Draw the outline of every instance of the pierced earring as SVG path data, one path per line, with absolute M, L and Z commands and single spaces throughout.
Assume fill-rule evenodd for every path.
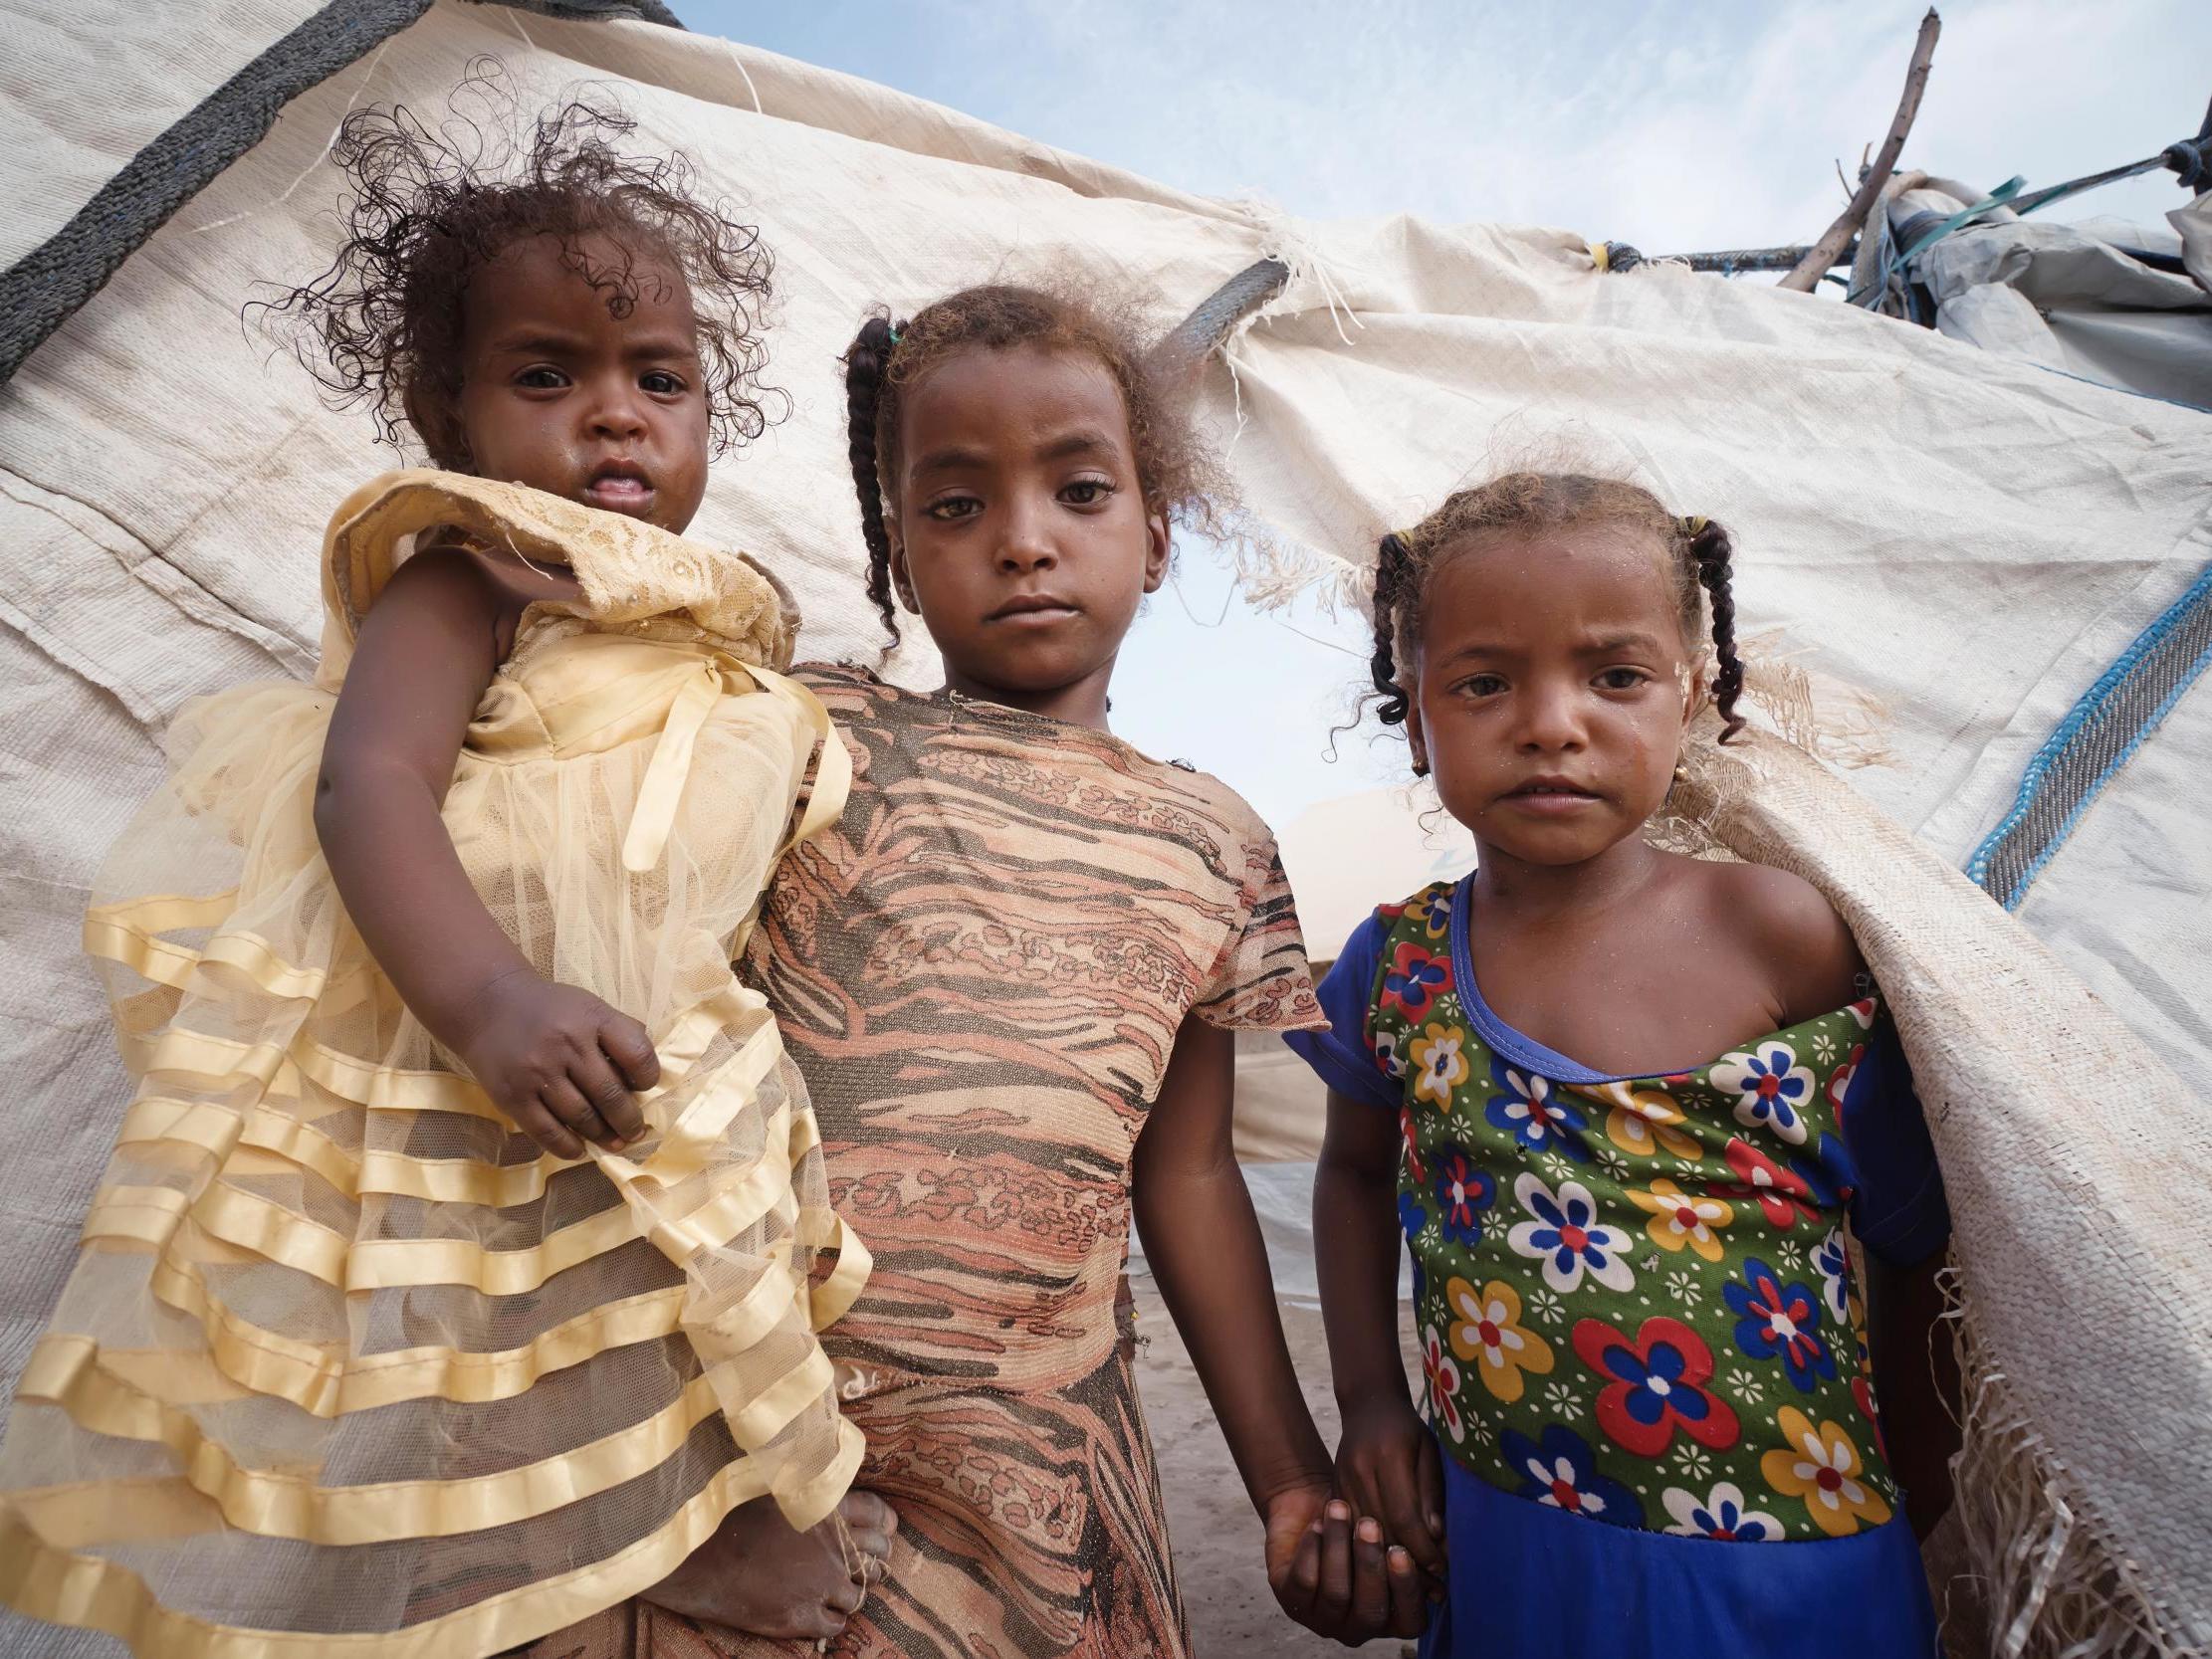
M 1686 765 L 1678 761 L 1672 771 L 1672 777 L 1675 782 L 1686 781 L 1688 776 Z

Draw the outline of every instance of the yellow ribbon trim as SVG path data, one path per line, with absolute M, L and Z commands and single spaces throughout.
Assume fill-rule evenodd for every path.
M 791 702 L 804 716 L 820 745 L 808 807 L 775 854 L 777 860 L 798 845 L 812 839 L 841 818 L 848 799 L 852 772 L 850 756 L 821 702 L 804 686 L 766 669 L 750 668 L 747 672 L 768 692 Z
M 0 1496 L 0 1601 L 34 1619 L 103 1632 L 126 1643 L 138 1659 L 452 1659 L 455 1654 L 502 1652 L 587 1618 L 657 1583 L 701 1546 L 733 1509 L 768 1493 L 766 1479 L 755 1460 L 741 1459 L 727 1466 L 653 1534 L 598 1563 L 500 1594 L 450 1614 L 388 1633 L 276 1632 L 225 1625 L 162 1607 L 141 1576 L 110 1558 L 73 1553 L 50 1542 L 21 1507 Z M 842 1472 L 841 1496 L 857 1466 L 833 1468 L 819 1485 Z
M 347 1292 L 458 1284 L 496 1297 L 528 1294 L 559 1274 L 644 1235 L 679 1265 L 700 1252 L 723 1248 L 740 1232 L 772 1212 L 796 1216 L 787 1166 L 764 1156 L 729 1184 L 715 1186 L 690 1211 L 656 1215 L 643 1227 L 628 1202 L 616 1204 L 547 1236 L 536 1246 L 512 1250 L 488 1249 L 469 1239 L 379 1239 L 351 1241 L 274 1200 L 219 1181 L 211 1182 L 195 1199 L 172 1187 L 114 1184 L 96 1194 L 82 1233 L 87 1241 L 124 1242 L 164 1251 L 187 1216 L 210 1237 Z M 780 1108 L 769 1129 L 771 1146 L 790 1136 L 785 1112 Z M 772 1254 L 788 1255 L 789 1240 L 771 1246 Z
M 165 1259 L 152 1265 L 148 1288 L 163 1304 L 199 1325 L 212 1364 L 223 1377 L 256 1394 L 285 1399 L 304 1411 L 325 1418 L 412 1399 L 432 1397 L 477 1404 L 520 1395 L 552 1372 L 577 1365 L 610 1349 L 665 1337 L 682 1330 L 683 1285 L 663 1287 L 591 1309 L 511 1349 L 476 1352 L 431 1346 L 360 1355 L 264 1330 L 213 1298 L 196 1267 Z M 836 1241 L 838 1265 L 809 1295 L 809 1325 L 818 1332 L 844 1315 L 873 1267 L 866 1245 L 831 1211 L 810 1208 L 801 1213 L 802 1233 Z M 777 1274 L 771 1270 L 754 1290 L 755 1311 L 737 1310 L 714 1328 L 732 1342 L 742 1341 L 746 1325 L 765 1332 L 777 1322 Z M 158 1398 L 170 1396 L 140 1379 Z
M 356 1152 L 334 1141 L 302 1118 L 264 1104 L 246 1110 L 148 1095 L 133 1103 L 118 1135 L 118 1144 L 149 1145 L 167 1141 L 192 1146 L 221 1162 L 242 1145 L 275 1154 L 312 1171 L 349 1199 L 376 1193 L 507 1209 L 537 1199 L 553 1174 L 576 1165 L 545 1154 L 526 1164 L 496 1164 L 469 1157 L 430 1158 L 379 1147 Z M 593 1146 L 592 1155 L 618 1186 L 640 1177 L 672 1186 L 705 1170 L 731 1121 L 748 1105 L 782 1050 L 774 1025 L 763 1022 L 716 1071 L 715 1077 L 687 1106 L 648 1159 L 640 1163 Z M 684 1080 L 713 1036 L 731 1022 L 736 1012 L 763 1003 L 758 993 L 734 984 L 681 1016 L 662 1045 L 664 1086 L 644 1097 L 648 1107 Z M 819 1141 L 810 1116 L 796 1124 L 788 1160 L 793 1164 Z
M 208 1087 L 227 1088 L 246 1081 L 276 1095 L 298 1097 L 301 1077 L 354 1105 L 381 1112 L 444 1112 L 512 1124 L 473 1081 L 447 1071 L 385 1068 L 300 1036 L 284 1049 L 273 1043 L 250 1044 L 207 1033 L 171 1028 L 150 1042 L 139 1042 L 138 1070 L 197 1080 Z M 664 1083 L 640 1098 L 649 1106 L 687 1076 L 720 1032 L 766 1010 L 765 997 L 733 979 L 677 1016 L 659 1044 Z M 770 1068 L 780 1045 L 767 1025 L 740 1044 L 744 1072 L 756 1083 Z M 714 1132 L 717 1136 L 748 1098 L 742 1094 L 727 1104 Z M 667 1175 L 673 1181 L 695 1165 L 680 1157 Z M 659 1169 L 651 1162 L 636 1167 L 659 1178 Z M 766 1031 L 773 1047 L 765 1054 L 758 1049 Z M 547 1158 L 549 1173 L 567 1164 Z
M 127 1349 L 101 1348 L 98 1360 L 103 1367 L 138 1391 L 167 1404 L 186 1407 L 228 1403 L 253 1397 L 253 1392 L 227 1377 L 206 1354 L 167 1349 Z M 35 1348 L 31 1363 L 38 1364 L 40 1352 L 49 1345 L 91 1344 L 89 1339 L 48 1334 Z
M 97 1191 L 81 1233 L 84 1242 L 119 1242 L 144 1246 L 159 1250 L 167 1244 L 191 1206 L 187 1195 L 170 1188 L 115 1184 Z
M 492 1295 L 517 1295 L 535 1291 L 551 1278 L 641 1235 L 626 1205 L 563 1229 L 528 1251 L 486 1251 L 472 1244 L 434 1254 L 423 1247 L 436 1241 L 399 1241 L 387 1250 L 380 1241 L 355 1247 L 347 1276 L 347 1289 L 401 1288 L 418 1284 L 462 1284 Z M 746 1183 L 713 1199 L 689 1215 L 655 1223 L 646 1233 L 671 1261 L 685 1262 L 696 1252 L 720 1249 L 745 1227 L 771 1212 L 781 1214 L 792 1205 L 786 1190 L 762 1203 L 762 1188 L 774 1182 Z M 788 1256 L 788 1238 L 770 1244 L 771 1256 Z
M 217 1504 L 228 1524 L 261 1536 L 342 1547 L 455 1536 L 523 1522 L 612 1489 L 676 1456 L 698 1424 L 721 1409 L 710 1377 L 694 1377 L 674 1401 L 637 1423 L 567 1452 L 491 1474 L 444 1481 L 414 1481 L 327 1487 L 307 1478 L 241 1466 L 231 1452 L 206 1434 L 195 1417 L 140 1393 L 97 1364 L 95 1345 L 86 1341 L 41 1345 L 18 1384 L 18 1399 L 55 1406 L 88 1432 L 167 1446 L 191 1487 Z
M 712 661 L 701 663 L 702 672 L 687 680 L 672 702 L 642 779 L 621 854 L 624 869 L 635 875 L 655 869 L 672 831 L 700 731 L 728 689 L 735 696 L 752 689 L 730 684 L 739 672 Z
M 288 963 L 268 940 L 247 931 L 220 933 L 199 951 L 158 935 L 175 930 L 219 927 L 233 916 L 239 892 L 233 888 L 221 894 L 202 897 L 162 896 L 117 902 L 89 909 L 81 935 L 87 953 L 124 966 L 150 982 L 178 990 L 186 989 L 194 971 L 204 968 L 228 969 L 281 1000 L 308 1000 L 323 995 L 332 982 L 326 970 L 301 968 Z M 356 968 L 340 978 L 342 983 L 365 976 Z
M 685 1329 L 697 1348 L 705 1338 L 713 1338 L 714 1346 L 701 1351 L 717 1362 L 753 1348 L 797 1308 L 802 1290 L 787 1266 L 789 1240 L 778 1240 L 770 1250 L 772 1265 L 742 1298 L 710 1319 L 687 1319 Z
M 269 1042 L 258 1044 L 172 1027 L 150 1041 L 139 1041 L 133 1063 L 138 1071 L 194 1079 L 217 1089 L 248 1082 L 281 1095 L 297 1095 L 300 1077 L 357 1106 L 384 1112 L 447 1112 L 506 1124 L 510 1122 L 474 1082 L 451 1072 L 380 1067 L 300 1036 L 287 1046 Z
M 755 1098 L 758 1088 L 783 1052 L 779 1032 L 773 1022 L 764 1020 L 717 1070 L 717 1075 L 685 1107 L 667 1128 L 652 1156 L 641 1165 L 632 1165 L 619 1153 L 607 1153 L 599 1160 L 617 1180 L 632 1167 L 639 1174 L 671 1186 L 701 1171 L 718 1149 L 731 1121 Z M 738 996 L 751 1000 L 748 1005 L 765 1010 L 765 998 L 747 988 L 733 987 Z
M 222 1373 L 254 1393 L 286 1399 L 314 1416 L 330 1417 L 411 1399 L 438 1397 L 464 1403 L 483 1403 L 522 1394 L 547 1374 L 584 1362 L 610 1349 L 680 1332 L 685 1286 L 663 1287 L 589 1310 L 511 1349 L 476 1352 L 429 1346 L 358 1356 L 262 1329 L 213 1298 L 196 1268 L 161 1261 L 154 1266 L 150 1289 L 162 1303 L 199 1324 L 211 1357 Z
M 805 687 L 766 669 L 748 669 L 758 684 L 773 695 L 785 699 L 798 708 L 815 733 L 819 745 L 811 791 L 805 811 L 776 850 L 772 866 L 800 844 L 812 840 L 840 819 L 848 799 L 852 772 L 850 755 L 821 702 Z M 765 882 L 761 896 L 737 931 L 732 945 L 733 958 L 744 954 L 768 893 Z
M 872 1271 L 872 1255 L 867 1246 L 842 1218 L 822 1210 L 832 1224 L 838 1256 L 837 1265 L 830 1275 L 812 1290 L 810 1297 L 811 1324 L 816 1331 L 824 1330 L 849 1311 Z
M 431 1393 L 461 1400 L 498 1398 L 525 1390 L 549 1370 L 579 1362 L 608 1348 L 667 1335 L 677 1328 L 681 1288 L 657 1291 L 570 1322 L 522 1348 L 481 1355 L 431 1348 L 353 1359 L 255 1327 L 209 1297 L 198 1273 L 169 1259 L 153 1269 L 154 1294 L 198 1323 L 221 1370 L 242 1385 L 325 1416 Z M 335 1284 L 348 1254 L 343 1239 L 252 1194 L 224 1187 L 203 1218 L 212 1224 L 205 1234 L 186 1217 L 195 1206 L 174 1188 L 123 1186 L 104 1191 L 88 1229 L 90 1238 L 176 1252 L 250 1250 Z M 125 1142 L 177 1141 L 216 1155 L 231 1139 L 297 1160 L 344 1191 L 349 1153 L 308 1125 L 264 1107 L 242 1116 L 226 1108 L 149 1097 L 134 1105 L 122 1135 Z M 701 1248 L 715 1248 L 784 1197 L 788 1169 L 818 1144 L 817 1121 L 782 1113 L 783 1166 L 774 1155 L 777 1126 L 772 1123 L 763 1157 L 696 1212 L 652 1231 L 658 1245 L 680 1261 Z M 773 1025 L 763 1025 L 694 1103 L 682 1122 L 709 1148 L 777 1051 Z M 795 1218 L 808 1242 L 839 1243 L 839 1265 L 810 1298 L 810 1322 L 818 1329 L 847 1310 L 869 1271 L 866 1250 L 828 1210 L 808 1208 Z M 733 1010 L 758 1006 L 757 994 L 736 986 L 681 1018 L 664 1049 L 681 1071 Z M 610 1157 L 618 1179 L 685 1173 L 684 1145 L 674 1144 L 640 1168 Z M 765 1332 L 778 1320 L 771 1274 L 740 1325 L 724 1328 L 727 1341 L 749 1326 Z M 413 1274 L 373 1274 L 373 1284 L 441 1282 L 415 1257 Z M 616 1241 L 636 1235 L 611 1205 L 601 1222 Z M 434 1171 L 443 1160 L 420 1160 L 375 1153 L 395 1165 Z M 391 1241 L 395 1260 L 407 1260 L 418 1242 L 437 1248 L 443 1241 Z M 497 1174 L 499 1179 L 561 1166 L 546 1161 Z
M 352 1292 L 438 1284 L 462 1285 L 493 1296 L 521 1295 L 537 1290 L 551 1278 L 641 1236 L 649 1236 L 668 1258 L 681 1264 L 697 1251 L 723 1248 L 742 1230 L 789 1201 L 789 1171 L 763 1159 L 730 1188 L 715 1192 L 688 1214 L 657 1218 L 643 1230 L 627 1204 L 611 1208 L 547 1236 L 536 1246 L 515 1250 L 487 1250 L 473 1241 L 416 1239 L 357 1241 L 344 1256 L 334 1279 L 319 1271 L 327 1258 L 287 1252 L 274 1239 L 265 1253 Z M 211 1226 L 217 1237 L 242 1242 Z M 787 1253 L 789 1240 L 777 1241 Z
M 747 1393 L 722 1387 L 727 1364 L 711 1369 L 706 1377 L 722 1399 L 723 1410 L 738 1444 L 749 1449 L 766 1445 L 808 1406 L 829 1399 L 835 1382 L 832 1363 L 817 1346 L 809 1349 L 807 1356 L 774 1382 Z

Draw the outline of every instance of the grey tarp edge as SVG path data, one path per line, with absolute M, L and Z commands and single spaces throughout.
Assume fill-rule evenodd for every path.
M 273 44 L 130 159 L 62 229 L 0 276 L 0 385 L 66 319 L 103 288 L 122 262 L 189 200 L 266 135 L 281 109 L 291 101 L 353 63 L 424 14 L 431 0 L 333 0 Z M 569 20 L 634 19 L 680 28 L 680 21 L 658 0 L 508 0 L 523 9 Z

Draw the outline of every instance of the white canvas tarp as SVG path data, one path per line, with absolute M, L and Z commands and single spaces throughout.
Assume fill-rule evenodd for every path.
M 1897 763 L 1851 780 L 1955 867 L 2011 816 L 2006 898 L 2192 1090 L 2212 1063 L 2201 985 L 2212 982 L 2212 841 L 2203 830 L 2212 706 L 2185 648 L 2212 624 L 2212 416 L 2096 386 L 1835 304 L 1661 268 L 1603 275 L 1576 232 L 1387 219 L 1317 225 L 1185 195 L 853 79 L 641 22 L 560 22 L 517 10 L 446 0 L 287 106 L 268 135 L 174 216 L 0 390 L 0 759 L 10 790 L 0 829 L 0 1065 L 9 1079 L 10 1178 L 0 1186 L 0 1372 L 10 1379 L 56 1293 L 126 1093 L 76 933 L 89 875 L 157 767 L 160 727 L 185 697 L 255 675 L 307 673 L 316 633 L 315 547 L 329 507 L 380 466 L 365 419 L 324 411 L 302 371 L 239 320 L 258 284 L 303 280 L 329 260 L 339 181 L 324 151 L 347 108 L 400 98 L 433 114 L 475 56 L 497 54 L 530 100 L 608 80 L 640 122 L 637 143 L 684 148 L 759 223 L 779 264 L 772 377 L 791 391 L 790 417 L 718 470 L 696 532 L 747 547 L 785 577 L 806 613 L 805 653 L 872 660 L 878 636 L 865 600 L 835 358 L 869 304 L 909 310 L 959 285 L 1067 266 L 1151 291 L 1163 327 L 1263 255 L 1288 258 L 1297 276 L 1207 371 L 1203 406 L 1273 544 L 1271 570 L 1334 583 L 1462 479 L 1560 426 L 1598 463 L 1630 467 L 1677 509 L 1723 518 L 1743 552 L 1736 591 L 1748 627 L 1777 627 L 1811 667 L 1879 697 Z M 202 12 L 184 41 L 160 10 L 98 0 L 69 12 L 6 0 L 0 182 L 9 257 L 40 245 L 155 135 L 315 11 L 305 0 L 265 0 Z M 926 642 L 889 665 L 897 679 L 932 682 Z M 2183 1130 L 2206 1115 L 2202 1097 L 2171 1102 Z M 2021 786 L 2074 778 L 2064 799 Z M 1187 750 L 1207 761 L 1201 709 Z

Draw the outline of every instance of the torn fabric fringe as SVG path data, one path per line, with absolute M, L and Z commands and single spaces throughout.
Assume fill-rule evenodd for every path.
M 2154 1602 L 2083 1524 L 2068 1495 L 2076 1486 L 1978 1328 L 1980 1324 L 1954 1273 L 1950 1287 L 1956 1305 L 1955 1337 L 1964 1388 L 1961 1449 L 1953 1460 L 1955 1556 L 1947 1561 L 1932 1551 L 1927 1565 L 1948 1651 L 1955 1656 L 1989 1654 L 1994 1659 L 2170 1659 L 2206 1653 L 2204 1645 L 2186 1641 L 2160 1613 Z
M 1957 1500 L 1934 1563 L 1954 1656 L 1992 1654 L 2007 1659 L 2159 1659 L 2212 1652 L 2212 1601 L 2200 1553 L 2172 1542 L 2212 1537 L 2212 1288 L 2202 1268 L 2212 1241 L 2200 1194 L 2212 1174 L 2212 1125 L 2193 1109 L 2197 1096 L 2010 915 L 1807 752 L 1760 731 L 1720 748 L 1709 712 L 1687 744 L 1674 809 L 1737 857 L 1794 871 L 1817 885 L 1850 927 L 1896 1019 L 1952 1198 L 1954 1297 L 1965 1385 L 1963 1448 L 1953 1464 Z
M 1280 314 L 1325 309 L 1341 344 L 1356 345 L 1356 332 L 1364 329 L 1336 268 L 1297 219 L 1261 197 L 1246 197 L 1233 204 L 1256 232 L 1265 257 L 1280 261 L 1289 271 L 1277 292 L 1236 319 L 1211 349 L 1228 375 L 1232 416 L 1231 429 L 1216 438 L 1223 460 L 1231 460 L 1248 423 L 1244 380 L 1253 368 L 1242 347 L 1255 326 Z M 1342 606 L 1366 608 L 1373 578 L 1370 564 L 1341 550 L 1314 547 L 1290 539 L 1249 513 L 1238 515 L 1232 553 L 1237 586 L 1248 603 L 1262 612 L 1286 608 L 1300 598 L 1313 596 L 1331 616 Z

